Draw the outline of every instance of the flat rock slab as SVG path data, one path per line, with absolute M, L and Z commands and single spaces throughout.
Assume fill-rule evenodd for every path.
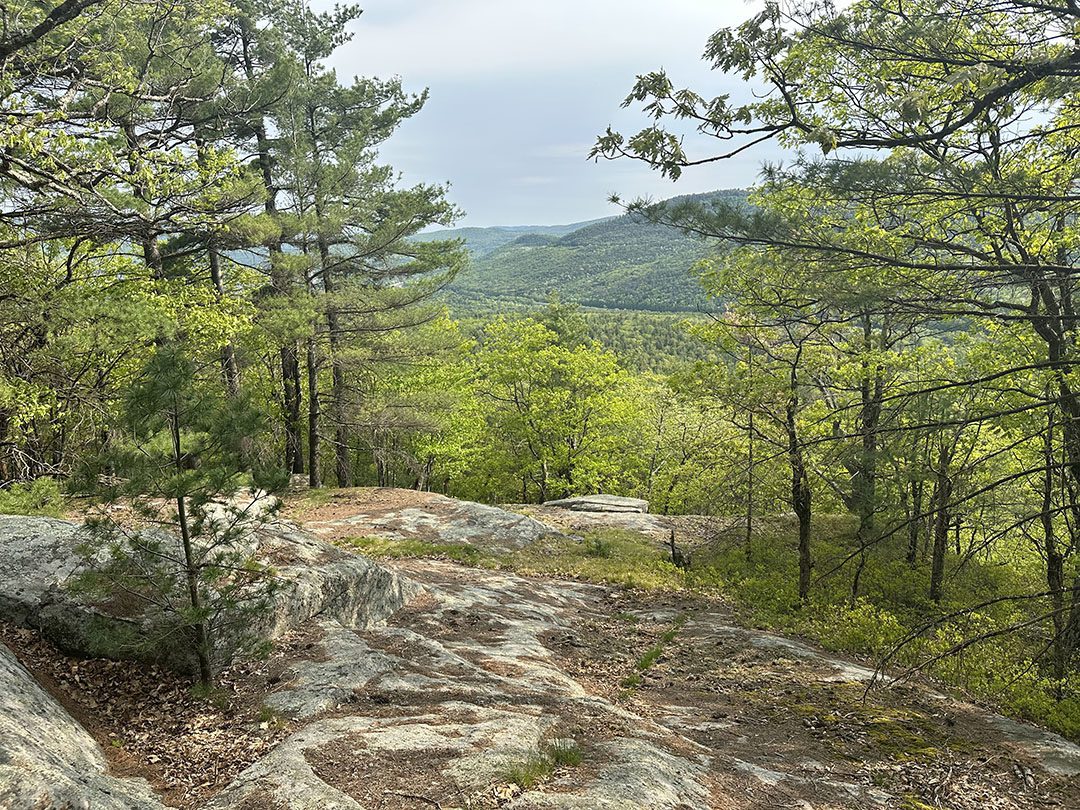
M 507 507 L 532 517 L 565 533 L 576 535 L 596 530 L 613 529 L 640 534 L 666 545 L 672 529 L 677 527 L 677 519 L 665 516 L 636 512 L 600 512 L 580 511 L 544 505 L 520 505 L 514 504 Z M 678 533 L 680 545 L 683 543 L 683 533 Z
M 598 808 L 677 810 L 727 806 L 715 789 L 707 761 L 696 751 L 689 757 L 676 734 L 593 693 L 565 670 L 545 639 L 570 633 L 579 616 L 604 608 L 606 589 L 580 583 L 538 581 L 500 572 L 461 569 L 441 563 L 414 561 L 401 564 L 402 574 L 423 584 L 426 594 L 379 626 L 357 631 L 329 621 L 320 626 L 319 650 L 287 665 L 279 689 L 265 701 L 271 708 L 307 723 L 267 757 L 253 765 L 209 805 L 214 810 L 246 809 L 271 796 L 287 810 L 334 808 L 492 807 L 591 810 Z M 511 770 L 536 760 L 553 739 L 571 740 L 582 749 L 585 761 L 580 768 L 560 768 L 535 789 L 512 784 Z
M 863 695 L 871 669 L 793 640 L 737 626 L 728 610 L 709 601 L 461 567 L 443 562 L 411 560 L 387 564 L 424 586 L 424 594 L 381 624 L 360 630 L 323 621 L 315 650 L 286 664 L 279 684 L 265 702 L 302 726 L 267 758 L 250 767 L 211 804 L 213 810 L 247 809 L 272 796 L 284 810 L 413 810 L 421 807 L 586 810 L 773 810 L 778 807 L 860 810 L 897 808 L 916 801 L 953 810 L 1080 806 L 1080 786 L 1075 777 L 1080 748 L 1042 730 L 1009 726 L 980 710 L 915 686 Z M 559 768 L 528 790 L 512 783 L 514 769 L 535 758 L 554 740 L 573 740 L 582 752 L 581 764 Z M 678 630 L 646 672 L 637 670 L 637 662 L 673 626 Z M 1015 777 L 1014 764 L 1034 774 L 1034 787 Z M 638 673 L 639 682 L 627 689 L 626 677 Z
M 48 810 L 54 808 L 70 810 L 157 810 L 164 807 L 142 779 L 119 778 L 109 775 L 105 758 L 95 740 L 47 693 L 40 687 L 6 647 L 0 643 L 0 806 L 8 810 Z
M 648 513 L 649 502 L 645 500 L 627 497 L 602 494 L 578 496 L 544 502 L 544 507 L 555 507 L 586 512 L 639 513 Z
M 375 537 L 397 540 L 413 539 L 433 544 L 468 546 L 491 553 L 509 553 L 529 546 L 544 538 L 560 534 L 557 530 L 533 518 L 496 507 L 450 498 L 434 493 L 391 488 L 358 488 L 332 492 L 326 501 L 307 505 L 301 509 L 304 527 L 326 539 L 347 539 L 351 537 Z

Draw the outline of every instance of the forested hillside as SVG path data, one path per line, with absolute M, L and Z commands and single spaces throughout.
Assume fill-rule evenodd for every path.
M 440 228 L 422 232 L 415 235 L 413 239 L 421 241 L 446 240 L 459 239 L 463 240 L 466 248 L 474 257 L 483 257 L 495 250 L 520 238 L 530 235 L 557 238 L 566 235 L 589 225 L 605 221 L 607 218 L 561 225 L 538 225 Z
M 607 220 L 570 226 L 564 236 L 557 229 L 533 229 L 499 245 L 496 241 L 505 229 L 482 229 L 483 238 L 464 229 L 460 234 L 449 230 L 445 235 L 461 235 L 472 253 L 472 261 L 450 286 L 449 293 L 454 306 L 466 310 L 485 305 L 485 301 L 524 305 L 541 305 L 552 292 L 588 307 L 651 311 L 700 311 L 707 303 L 692 269 L 710 252 L 707 244 L 675 229 L 659 227 L 640 215 L 626 214 Z M 692 197 L 696 200 L 725 199 L 738 203 L 746 198 L 743 191 L 733 190 Z M 670 203 L 687 202 L 692 198 L 677 198 Z

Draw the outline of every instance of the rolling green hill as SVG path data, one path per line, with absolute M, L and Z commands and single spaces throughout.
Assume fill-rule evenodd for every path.
M 469 227 L 434 230 L 418 234 L 413 238 L 425 241 L 440 239 L 463 239 L 472 256 L 479 257 L 486 256 L 495 250 L 520 238 L 536 235 L 555 239 L 590 225 L 606 221 L 612 217 L 563 225 L 545 226 L 539 225 L 478 227 Z
M 449 299 L 457 311 L 489 310 L 510 305 L 531 306 L 542 304 L 554 290 L 566 301 L 573 301 L 589 307 L 660 312 L 696 311 L 706 304 L 692 272 L 694 264 L 709 253 L 710 245 L 670 228 L 654 225 L 635 215 L 624 215 L 596 221 L 562 226 L 525 226 L 498 228 L 466 228 L 425 233 L 424 238 L 463 237 L 472 255 L 472 262 L 448 290 Z M 695 197 L 744 196 L 744 192 L 732 189 Z

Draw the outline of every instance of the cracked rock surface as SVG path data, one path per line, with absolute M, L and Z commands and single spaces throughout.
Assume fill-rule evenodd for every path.
M 286 808 L 332 807 L 410 810 L 423 807 L 594 808 L 902 808 L 917 799 L 933 806 L 957 809 L 1080 806 L 1080 747 L 1028 725 L 1005 731 L 1001 719 L 915 686 L 861 697 L 871 669 L 824 653 L 800 642 L 735 626 L 723 606 L 673 595 L 657 596 L 574 582 L 532 578 L 432 561 L 405 561 L 389 565 L 424 587 L 424 594 L 381 625 L 358 630 L 327 621 L 318 628 L 318 651 L 290 664 L 268 703 L 303 726 L 270 756 L 249 768 L 210 805 L 215 809 L 251 807 L 258 798 L 273 795 Z M 522 764 L 536 759 L 554 739 L 574 741 L 582 756 L 577 766 L 558 766 L 531 787 L 513 782 Z M 657 642 L 664 647 L 654 664 L 639 674 L 635 662 Z M 1016 778 L 1016 764 L 1036 775 L 1030 784 Z

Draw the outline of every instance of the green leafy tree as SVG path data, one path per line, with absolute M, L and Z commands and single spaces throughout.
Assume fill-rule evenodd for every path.
M 538 501 L 584 492 L 596 492 L 617 483 L 620 475 L 620 432 L 629 423 L 633 405 L 625 395 L 626 376 L 615 356 L 593 345 L 563 346 L 557 333 L 535 320 L 497 318 L 485 331 L 475 360 L 479 397 L 490 405 L 488 423 L 492 444 L 498 449 L 506 475 L 520 482 L 522 500 L 530 501 L 532 491 Z

